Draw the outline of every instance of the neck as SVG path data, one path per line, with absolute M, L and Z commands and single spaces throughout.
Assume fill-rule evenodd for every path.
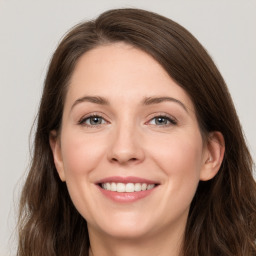
M 183 228 L 179 230 L 175 229 L 175 232 L 163 233 L 160 235 L 145 236 L 142 238 L 135 238 L 131 239 L 123 238 L 117 238 L 106 236 L 103 237 L 102 234 L 96 233 L 90 234 L 90 242 L 91 246 L 89 256 L 131 256 L 129 255 L 138 256 L 147 256 L 151 255 L 164 256 L 180 256 L 183 240 L 185 228 L 184 226 Z

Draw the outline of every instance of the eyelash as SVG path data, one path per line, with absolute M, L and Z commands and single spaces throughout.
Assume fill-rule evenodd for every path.
M 91 114 L 91 115 L 81 118 L 78 122 L 79 125 L 85 126 L 91 128 L 99 127 L 100 126 L 106 123 L 109 123 L 103 118 L 104 117 L 98 114 Z M 105 123 L 101 124 L 103 123 L 92 125 L 94 124 L 86 124 L 86 121 L 91 119 L 92 121 L 92 118 L 98 118 L 103 119 L 101 120 Z
M 81 118 L 78 122 L 79 125 L 82 125 L 91 128 L 99 127 L 100 126 L 108 123 L 103 117 L 102 115 L 96 114 L 91 114 L 91 115 Z M 161 127 L 167 127 L 173 125 L 177 125 L 177 120 L 167 115 L 163 114 L 160 114 L 155 116 L 145 123 L 148 125 L 155 125 Z M 104 123 L 96 124 L 95 125 L 91 124 L 86 124 L 86 120 L 87 121 L 91 119 L 92 121 L 92 118 L 97 118 L 101 119 Z M 167 123 L 168 122 L 167 124 L 163 124 L 159 125 L 155 124 L 151 124 L 149 123 L 153 120 L 160 119 L 160 118 L 164 119 Z
M 171 117 L 168 115 L 162 114 L 158 114 L 160 115 L 157 115 L 150 119 L 146 124 L 151 125 L 153 125 L 149 123 L 153 120 L 157 121 L 155 120 L 162 118 L 160 119 L 164 119 L 164 120 L 169 123 L 165 124 L 160 124 L 162 125 L 152 124 L 160 127 L 168 127 L 172 125 L 177 125 L 177 120 L 172 117 Z

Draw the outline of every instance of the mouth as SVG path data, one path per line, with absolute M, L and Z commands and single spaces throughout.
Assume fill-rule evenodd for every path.
M 134 202 L 150 195 L 160 184 L 160 183 L 154 181 L 136 177 L 110 177 L 99 181 L 96 184 L 101 192 L 107 197 L 111 199 L 116 202 L 123 203 Z
M 125 183 L 117 182 L 119 183 L 113 182 L 107 182 L 103 183 L 100 183 L 99 186 L 103 189 L 114 192 L 122 193 L 124 192 L 129 193 L 138 192 L 142 191 L 151 190 L 157 186 L 158 184 L 137 183 Z

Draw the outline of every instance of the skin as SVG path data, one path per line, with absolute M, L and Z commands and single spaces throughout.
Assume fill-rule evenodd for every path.
M 65 102 L 61 132 L 58 138 L 53 130 L 50 142 L 57 170 L 62 181 L 66 182 L 72 201 L 79 212 L 87 221 L 91 247 L 90 255 L 98 256 L 155 255 L 178 255 L 182 244 L 189 208 L 197 187 L 199 180 L 208 180 L 214 177 L 218 171 L 224 154 L 224 143 L 222 135 L 217 132 L 210 133 L 208 141 L 203 141 L 197 121 L 193 104 L 186 92 L 174 82 L 158 62 L 144 52 L 124 43 L 116 43 L 98 47 L 84 54 L 78 62 L 71 79 Z M 113 201 L 102 194 L 99 188 L 95 183 L 99 180 L 111 176 L 119 176 L 123 177 L 132 176 L 153 180 L 159 184 L 149 196 L 131 203 L 122 203 Z M 94 96 L 101 97 L 107 100 L 109 104 L 100 104 L 80 99 L 86 96 Z M 145 98 L 167 96 L 176 100 L 157 102 L 145 104 Z M 95 125 L 90 118 L 91 114 L 102 116 Z M 163 116 L 162 123 L 156 122 L 158 116 Z M 175 120 L 174 124 L 168 119 Z

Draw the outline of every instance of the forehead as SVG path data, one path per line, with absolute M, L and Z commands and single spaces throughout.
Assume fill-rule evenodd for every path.
M 161 96 L 166 96 L 175 97 L 184 102 L 185 102 L 188 108 L 193 109 L 193 105 L 187 93 L 177 84 L 154 58 L 145 52 L 128 44 L 122 43 L 115 43 L 107 45 L 99 46 L 87 52 L 81 56 L 76 66 L 72 75 L 68 91 L 67 100 L 73 101 L 77 98 L 87 94 L 92 95 L 98 95 L 110 99 L 119 99 L 123 101 L 130 101 L 144 97 Z

